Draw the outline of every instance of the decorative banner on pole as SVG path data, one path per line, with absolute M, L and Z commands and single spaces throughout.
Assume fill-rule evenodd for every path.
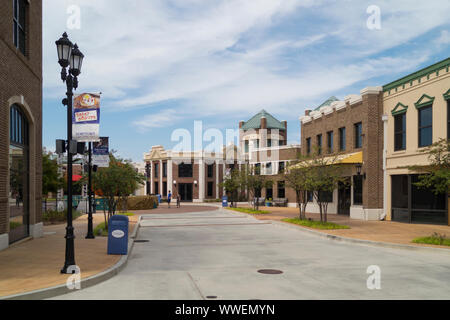
M 72 118 L 73 128 L 73 139 L 79 142 L 94 142 L 99 140 L 100 105 L 100 95 L 84 93 L 74 97 Z
M 93 152 L 92 163 L 93 165 L 97 165 L 99 167 L 109 167 L 109 138 L 107 137 L 100 137 L 100 141 L 98 142 L 94 142 L 93 145 Z

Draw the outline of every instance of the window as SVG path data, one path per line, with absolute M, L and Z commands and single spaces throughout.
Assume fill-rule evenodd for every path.
M 259 175 L 260 175 L 261 171 L 261 165 L 262 164 L 258 163 L 256 165 L 255 163 L 254 170 L 254 174 Z
M 212 165 L 208 165 L 207 168 L 207 176 L 208 178 L 212 178 L 213 176 L 213 170 L 214 166 Z
M 319 201 L 322 202 L 332 203 L 333 201 L 333 192 L 321 191 L 319 193 Z
M 260 141 L 258 138 L 256 141 L 256 148 L 258 149 L 260 146 Z
M 309 202 L 313 202 L 313 192 L 309 191 L 307 193 L 307 201 Z
M 272 163 L 266 163 L 266 174 L 268 175 L 272 174 Z
M 7 203 L 9 203 L 10 209 L 10 220 L 9 243 L 12 243 L 27 237 L 29 234 L 29 173 L 29 141 L 28 136 L 29 134 L 27 118 L 19 106 L 13 105 L 10 109 L 10 132 L 9 155 L 9 180 L 10 186 Z
M 356 205 L 362 205 L 363 203 L 363 175 L 357 175 L 353 177 L 353 204 Z
M 213 197 L 213 182 L 208 182 L 207 185 L 207 196 L 209 197 Z
M 267 147 L 272 147 L 272 139 L 268 139 L 267 142 Z
M 266 199 L 273 199 L 273 189 L 271 188 L 266 188 Z
M 249 151 L 249 141 L 247 140 L 245 140 L 245 153 L 248 153 Z
M 399 114 L 394 116 L 394 128 L 395 134 L 394 149 L 395 151 L 404 150 L 406 149 L 406 113 L 402 113 L 404 114 Z
M 317 135 L 317 151 L 319 155 L 322 154 L 322 134 L 318 134 L 320 135 Z
M 163 182 L 163 196 L 167 196 L 168 192 L 167 194 L 167 182 Z
M 420 108 L 419 111 L 419 147 L 423 147 L 428 146 L 432 144 L 432 107 L 431 105 L 429 106 Z
M 307 138 L 306 140 L 307 148 L 307 154 L 309 155 L 311 152 L 311 138 Z
M 277 184 L 277 192 L 278 198 L 285 198 L 285 182 L 283 181 L 279 181 Z
M 279 173 L 283 173 L 285 168 L 285 162 L 279 162 Z
M 167 177 L 167 162 L 164 162 L 163 165 L 163 177 Z
M 159 194 L 159 186 L 158 182 L 154 182 L 154 189 L 155 187 L 154 192 L 155 194 Z
M 341 151 L 345 151 L 346 149 L 346 129 L 347 128 L 343 127 L 339 129 L 339 150 Z
M 25 56 L 26 50 L 25 44 L 26 42 L 26 23 L 27 1 L 25 0 L 13 0 L 13 41 L 16 48 L 18 48 Z
M 334 133 L 333 131 L 329 131 L 328 133 L 327 131 L 327 141 L 328 153 L 332 153 L 334 148 Z
M 178 176 L 181 177 L 193 177 L 193 168 L 192 164 L 188 163 L 190 164 L 181 163 L 178 167 Z
M 154 176 L 156 178 L 158 178 L 159 170 L 158 171 L 159 167 L 159 163 L 155 163 L 154 168 L 155 168 L 154 173 L 155 173 Z
M 355 133 L 355 145 L 354 147 L 355 149 L 362 148 L 362 123 L 360 122 L 361 123 L 357 123 L 354 125 Z

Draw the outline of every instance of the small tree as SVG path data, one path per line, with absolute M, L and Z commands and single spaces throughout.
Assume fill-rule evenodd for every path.
M 273 181 L 266 176 L 261 174 L 259 167 L 254 167 L 252 168 L 247 168 L 241 172 L 241 185 L 246 189 L 247 189 L 251 199 L 253 199 L 253 206 L 254 210 L 259 210 L 259 202 L 256 196 L 263 188 L 269 188 L 273 185 Z
M 113 153 L 110 153 L 110 163 L 108 168 L 100 168 L 97 172 L 92 175 L 93 181 L 94 189 L 99 191 L 107 200 L 108 208 L 108 213 L 107 217 L 105 211 L 105 224 L 106 228 L 109 220 L 115 213 L 119 201 L 127 202 L 129 195 L 132 194 L 145 179 L 144 175 L 137 172 L 131 164 L 130 161 L 116 158 Z M 125 205 L 125 211 L 126 209 L 126 204 Z
M 436 195 L 448 193 L 450 189 L 450 140 L 444 139 L 440 139 L 439 141 L 426 148 L 421 152 L 428 153 L 429 165 L 423 166 L 414 166 L 408 167 L 412 170 L 423 173 L 419 176 L 419 181 L 415 185 L 420 188 L 424 188 L 432 190 Z
M 241 187 L 241 179 L 240 175 L 241 175 L 240 171 L 236 169 L 233 169 L 229 175 L 225 177 L 223 182 L 219 185 L 223 188 L 224 188 L 226 193 L 230 194 L 230 198 L 231 206 L 235 208 L 235 203 L 237 200 L 238 194 Z
M 327 222 L 328 200 L 323 195 L 327 193 L 331 193 L 338 187 L 339 183 L 345 181 L 342 175 L 342 168 L 338 161 L 337 156 L 330 156 L 326 157 L 322 154 L 317 153 L 309 163 L 309 169 L 307 183 L 307 187 L 311 190 L 319 206 L 321 222 Z
M 59 189 L 63 187 L 64 183 L 64 179 L 63 179 L 58 172 L 58 165 L 57 160 L 52 158 L 52 152 L 47 152 L 44 148 L 42 156 L 42 192 L 44 197 L 46 198 L 49 192 L 56 193 Z
M 308 162 L 310 158 L 308 157 L 303 157 L 299 154 L 296 161 L 291 161 L 289 168 L 287 167 L 283 175 L 286 182 L 287 186 L 294 190 L 296 194 L 296 201 L 298 205 L 299 209 L 299 218 L 302 220 L 306 220 L 306 208 L 308 203 L 307 192 L 311 191 L 310 178 L 310 172 Z

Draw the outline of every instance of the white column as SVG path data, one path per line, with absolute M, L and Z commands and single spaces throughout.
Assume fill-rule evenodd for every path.
M 215 163 L 216 169 L 216 199 L 220 198 L 219 197 L 219 172 L 220 174 L 219 167 L 219 163 L 216 159 Z
M 386 218 L 387 214 L 387 204 L 388 192 L 387 188 L 388 188 L 387 166 L 387 159 L 388 127 L 388 117 L 387 115 L 383 115 L 382 117 L 384 133 L 383 152 L 383 213 L 381 217 L 380 216 L 380 220 L 384 220 Z
M 163 163 L 161 159 L 159 162 L 160 169 L 159 167 L 160 171 L 159 180 L 159 189 L 160 189 L 159 193 L 161 196 L 162 198 L 163 194 Z
M 171 191 L 173 195 L 173 170 L 172 172 L 173 168 L 172 160 L 168 160 L 167 163 L 167 181 L 168 191 Z
M 151 194 L 155 194 L 154 187 L 154 166 L 153 161 L 150 161 L 150 169 L 151 167 L 150 171 L 151 175 L 150 173 L 150 192 Z
M 205 163 L 203 159 L 203 158 L 199 160 L 199 180 L 198 184 L 199 192 L 199 201 L 202 202 L 204 201 L 205 197 Z

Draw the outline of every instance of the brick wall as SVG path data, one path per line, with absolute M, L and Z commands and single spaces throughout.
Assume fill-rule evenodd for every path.
M 327 151 L 327 132 L 334 131 L 334 152 L 339 151 L 339 128 L 346 127 L 346 148 L 345 153 L 351 153 L 361 151 L 363 152 L 363 162 L 362 173 L 366 173 L 366 178 L 363 183 L 363 208 L 383 208 L 383 181 L 382 162 L 383 140 L 383 124 L 381 119 L 383 111 L 382 102 L 382 94 L 369 93 L 362 96 L 362 101 L 351 105 L 347 104 L 346 108 L 341 110 L 335 111 L 328 115 L 322 115 L 322 117 L 301 125 L 301 137 L 302 145 L 305 146 L 302 150 L 303 156 L 307 154 L 306 142 L 307 138 L 311 138 L 311 151 L 314 152 L 314 148 L 317 147 L 317 135 L 322 133 L 322 149 L 325 154 Z M 362 121 L 362 148 L 355 148 L 355 141 L 354 124 Z M 351 175 L 356 175 L 356 169 L 354 165 L 351 171 Z
M 23 96 L 25 102 L 29 107 L 34 120 L 34 136 L 29 138 L 33 145 L 29 148 L 35 150 L 30 156 L 34 165 L 29 171 L 33 173 L 30 178 L 31 188 L 35 190 L 35 198 L 30 200 L 30 211 L 34 215 L 30 217 L 32 225 L 41 221 L 42 165 L 42 39 L 42 1 L 34 0 L 29 2 L 27 15 L 26 42 L 26 53 L 25 57 L 13 44 L 13 2 L 8 0 L 1 0 L 0 5 L 0 126 L 0 234 L 8 232 L 8 210 L 7 205 L 8 193 L 8 166 L 9 128 L 9 106 L 8 99 Z

